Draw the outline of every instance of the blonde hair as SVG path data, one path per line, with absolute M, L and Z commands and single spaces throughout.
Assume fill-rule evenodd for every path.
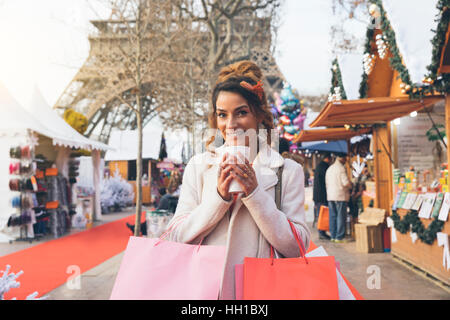
M 225 91 L 237 93 L 247 100 L 251 111 L 261 124 L 263 129 L 266 129 L 268 133 L 267 138 L 267 142 L 270 146 L 271 140 L 270 130 L 274 128 L 273 120 L 273 116 L 270 109 L 265 92 L 263 91 L 261 97 L 255 92 L 241 85 L 241 82 L 244 81 L 253 86 L 263 80 L 263 74 L 260 68 L 253 62 L 245 60 L 227 66 L 221 69 L 219 73 L 218 78 L 212 93 L 212 108 L 208 116 L 208 120 L 210 128 L 217 129 L 217 124 L 216 103 L 218 96 L 221 91 Z M 215 139 L 215 136 L 211 136 L 206 143 L 207 148 Z

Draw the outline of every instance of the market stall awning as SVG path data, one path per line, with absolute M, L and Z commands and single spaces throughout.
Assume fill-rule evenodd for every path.
M 313 141 L 321 141 L 325 140 L 327 141 L 342 140 L 346 140 L 356 136 L 369 133 L 372 130 L 369 128 L 365 128 L 357 130 L 353 130 L 344 128 L 328 128 L 324 129 L 302 130 L 298 136 L 292 142 L 295 143 Z
M 337 140 L 339 141 L 322 142 L 311 145 L 309 145 L 304 147 L 300 147 L 301 150 L 318 151 L 337 153 L 346 154 L 348 153 L 348 145 L 347 141 L 343 140 Z
M 421 101 L 411 100 L 407 97 L 384 97 L 370 98 L 355 100 L 350 100 L 332 101 L 327 103 L 315 120 L 311 123 L 310 127 L 317 127 L 321 126 L 332 127 L 342 127 L 346 125 L 367 124 L 371 124 L 384 123 L 407 115 L 414 111 L 419 111 L 424 108 L 430 106 L 443 99 L 443 96 L 434 96 L 432 97 L 426 97 Z

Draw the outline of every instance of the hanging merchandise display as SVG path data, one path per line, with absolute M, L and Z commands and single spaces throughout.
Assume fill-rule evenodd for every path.
M 27 241 L 31 242 L 36 239 L 49 234 L 56 238 L 61 236 L 69 231 L 70 227 L 70 222 L 69 213 L 71 202 L 71 190 L 67 179 L 60 174 L 54 164 L 41 155 L 34 156 L 35 151 L 33 142 L 10 148 L 11 163 L 9 167 L 10 178 L 9 185 L 10 190 L 16 193 L 11 200 L 11 205 L 16 211 L 11 214 L 6 225 L 9 227 L 20 227 L 20 236 L 15 239 L 17 241 Z M 77 162 L 73 160 L 69 176 L 75 178 L 77 173 L 76 166 Z
M 11 200 L 11 207 L 16 210 L 10 216 L 7 223 L 8 227 L 20 227 L 20 236 L 15 240 L 20 241 L 32 241 L 35 237 L 33 226 L 36 221 L 35 213 L 33 209 L 36 199 L 34 193 L 37 189 L 37 183 L 34 175 L 36 167 L 34 161 L 34 145 L 26 143 L 22 145 L 11 147 L 9 152 L 11 160 L 9 168 L 10 177 L 9 186 L 10 190 L 16 193 Z

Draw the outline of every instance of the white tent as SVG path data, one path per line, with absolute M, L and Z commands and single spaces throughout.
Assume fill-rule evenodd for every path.
M 48 124 L 48 129 L 53 132 L 53 144 L 56 145 L 93 150 L 107 150 L 112 148 L 100 142 L 86 138 L 74 129 L 47 104 L 38 88 L 35 87 L 31 98 L 29 102 L 25 107 L 28 111 L 38 119 L 41 123 Z
M 0 136 L 4 136 L 6 135 L 11 136 L 25 131 L 29 129 L 46 136 L 51 137 L 53 134 L 41 123 L 32 115 L 23 108 L 12 96 L 4 85 L 0 82 Z
M 47 105 L 37 89 L 35 91 L 29 104 L 24 108 L 13 98 L 4 85 L 0 84 L 0 180 L 0 231 L 4 229 L 7 223 L 9 217 L 14 211 L 10 204 L 10 200 L 14 193 L 9 190 L 9 176 L 8 168 L 11 161 L 9 157 L 9 150 L 11 146 L 15 146 L 22 143 L 29 143 L 29 131 L 42 135 L 33 143 L 41 144 L 41 140 L 50 142 L 45 146 L 49 149 L 56 155 L 54 160 L 60 172 L 67 176 L 69 156 L 72 148 L 84 148 L 92 151 L 94 166 L 96 168 L 94 177 L 95 185 L 99 185 L 101 177 L 100 170 L 100 151 L 110 149 L 110 147 L 102 143 L 85 138 L 69 125 L 60 117 Z M 96 194 L 96 213 L 95 218 L 98 219 L 101 213 L 100 208 L 99 195 Z M 0 242 L 9 240 L 8 237 L 0 233 Z
M 110 150 L 105 153 L 105 161 L 135 160 L 137 156 L 138 135 L 136 130 L 126 130 L 118 131 L 112 131 L 109 142 L 110 146 L 115 148 L 115 150 Z M 147 126 L 143 131 L 143 144 L 142 159 L 158 159 L 159 155 L 162 135 L 164 131 L 162 128 L 156 127 L 151 127 Z M 168 154 L 167 159 L 176 163 L 182 163 L 182 150 L 184 142 L 184 137 L 176 133 L 165 133 L 166 149 Z

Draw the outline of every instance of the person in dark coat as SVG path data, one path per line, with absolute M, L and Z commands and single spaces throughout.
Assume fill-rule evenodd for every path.
M 328 168 L 331 162 L 331 155 L 327 152 L 323 157 L 321 162 L 316 166 L 314 173 L 313 195 L 314 207 L 314 217 L 313 228 L 318 220 L 321 205 L 322 206 L 328 206 L 327 197 L 326 187 L 325 180 L 325 175 Z M 330 236 L 326 235 L 326 231 L 318 230 L 319 235 L 319 239 L 330 240 Z

